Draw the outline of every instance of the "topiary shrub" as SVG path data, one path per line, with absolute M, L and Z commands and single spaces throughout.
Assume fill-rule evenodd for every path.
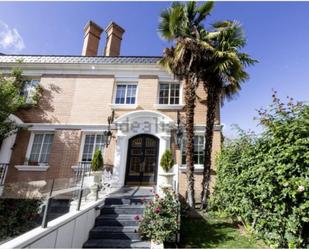
M 167 149 L 164 153 L 161 158 L 160 165 L 165 172 L 167 172 L 173 167 L 174 163 L 174 162 L 171 150 Z
M 91 163 L 91 167 L 92 171 L 99 171 L 103 169 L 104 163 L 103 157 L 101 151 L 102 150 L 97 149 L 94 154 L 93 159 Z
M 155 193 L 155 199 L 148 202 L 145 207 L 144 213 L 142 217 L 136 215 L 135 219 L 140 221 L 139 228 L 139 232 L 144 239 L 152 240 L 157 243 L 160 243 L 171 240 L 178 230 L 179 227 L 178 224 L 177 216 L 179 212 L 179 205 L 177 201 L 173 192 L 169 190 L 164 190 L 165 197 L 161 197 Z

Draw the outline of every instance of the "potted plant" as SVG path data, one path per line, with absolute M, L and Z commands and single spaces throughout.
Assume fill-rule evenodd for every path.
M 172 172 L 170 172 L 173 167 L 174 163 L 174 162 L 171 150 L 167 149 L 164 153 L 161 158 L 160 165 L 164 172 L 159 174 L 161 178 L 161 186 L 164 188 L 171 188 L 173 183 L 173 178 L 175 174 Z
M 93 179 L 94 185 L 92 186 L 92 190 L 93 188 L 95 192 L 98 186 L 100 187 L 101 186 L 102 176 L 103 172 L 102 172 L 104 164 L 103 156 L 102 155 L 101 150 L 97 149 L 94 154 L 93 159 L 91 163 L 91 167 L 92 173 L 94 177 Z

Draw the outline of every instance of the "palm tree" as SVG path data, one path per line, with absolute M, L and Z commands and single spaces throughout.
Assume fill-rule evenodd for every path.
M 240 91 L 242 83 L 249 79 L 249 74 L 245 71 L 246 67 L 252 65 L 258 61 L 250 58 L 251 57 L 247 54 L 240 51 L 246 44 L 246 42 L 242 28 L 238 22 L 228 21 L 224 21 L 213 24 L 214 31 L 202 38 L 210 45 L 209 49 L 205 51 L 204 62 L 205 66 L 200 75 L 204 89 L 207 95 L 206 104 L 207 108 L 206 117 L 204 159 L 204 164 L 201 199 L 202 203 L 201 208 L 207 209 L 209 190 L 211 161 L 211 155 L 213 139 L 213 131 L 216 109 L 219 103 L 223 103 L 225 99 L 231 100 L 235 94 Z
M 213 7 L 213 2 L 206 2 L 199 6 L 197 6 L 195 2 L 188 2 L 187 4 L 179 3 L 173 3 L 171 7 L 162 12 L 160 17 L 159 31 L 163 39 L 174 42 L 174 46 L 165 49 L 163 57 L 159 63 L 166 69 L 172 73 L 179 80 L 184 81 L 185 116 L 186 146 L 186 158 L 187 194 L 187 201 L 190 207 L 195 207 L 194 192 L 194 172 L 193 151 L 194 147 L 193 143 L 194 135 L 194 112 L 196 97 L 196 91 L 199 81 L 198 75 L 202 65 L 201 51 L 205 49 L 204 44 L 200 39 L 200 35 L 205 31 L 202 23 L 209 14 Z

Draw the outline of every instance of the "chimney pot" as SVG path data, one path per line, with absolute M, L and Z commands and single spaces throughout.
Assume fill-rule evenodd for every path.
M 83 56 L 97 56 L 100 38 L 101 34 L 103 31 L 103 29 L 98 25 L 92 21 L 89 21 L 86 25 L 84 29 L 84 41 L 82 53 Z
M 105 57 L 106 56 L 118 56 L 120 55 L 120 51 L 121 45 L 122 36 L 125 31 L 124 29 L 115 23 L 113 22 L 111 22 L 107 27 L 105 30 L 105 31 L 107 34 L 106 44 L 104 52 Z

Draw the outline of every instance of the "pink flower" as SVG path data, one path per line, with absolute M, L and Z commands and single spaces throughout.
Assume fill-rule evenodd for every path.
M 158 207 L 155 209 L 155 213 L 158 213 L 156 214 L 160 213 L 160 207 Z
M 133 218 L 137 221 L 141 220 L 140 219 L 140 216 L 138 215 L 137 215 Z
M 155 197 L 156 198 L 158 199 L 160 197 L 156 192 Z

